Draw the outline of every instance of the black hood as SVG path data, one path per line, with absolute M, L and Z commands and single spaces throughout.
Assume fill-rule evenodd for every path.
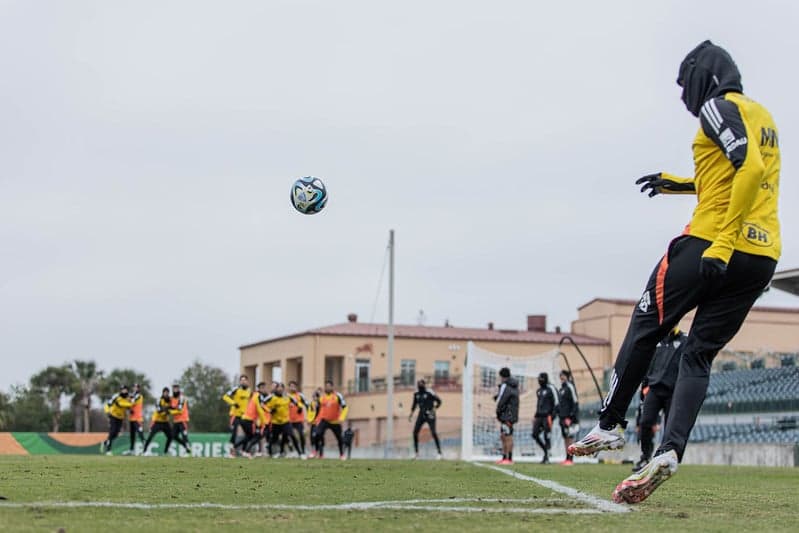
M 677 82 L 683 88 L 682 99 L 688 109 L 694 116 L 698 116 L 703 104 L 712 98 L 724 95 L 729 92 L 743 92 L 740 72 L 732 58 L 724 49 L 706 40 L 690 52 L 683 61 L 680 66 Z
M 505 381 L 506 386 L 507 386 L 513 389 L 517 389 L 518 387 L 518 382 L 515 378 L 511 377 Z

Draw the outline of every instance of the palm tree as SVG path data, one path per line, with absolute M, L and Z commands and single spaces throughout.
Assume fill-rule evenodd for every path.
M 103 376 L 103 372 L 97 369 L 97 364 L 93 361 L 87 361 L 75 360 L 72 364 L 72 370 L 76 378 L 76 385 L 74 391 L 79 402 L 80 407 L 83 412 L 83 432 L 90 432 L 90 424 L 91 398 L 97 391 L 98 386 Z M 76 403 L 73 399 L 73 404 Z
M 66 364 L 61 366 L 49 366 L 43 370 L 31 377 L 30 382 L 33 387 L 43 391 L 49 403 L 52 417 L 52 432 L 58 432 L 60 428 L 61 410 L 61 399 L 63 395 L 68 395 L 75 391 L 76 381 L 76 377 L 69 365 Z
M 143 396 L 147 399 L 151 398 L 150 393 L 151 383 L 148 377 L 144 374 L 127 368 L 115 369 L 103 376 L 98 385 L 97 392 L 101 398 L 108 398 L 118 391 L 121 386 L 125 385 L 131 388 L 136 382 L 140 385 Z

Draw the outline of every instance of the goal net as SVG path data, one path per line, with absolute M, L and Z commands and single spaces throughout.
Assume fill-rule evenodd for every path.
M 501 457 L 501 444 L 494 399 L 501 381 L 498 374 L 501 367 L 508 367 L 519 384 L 519 419 L 514 428 L 514 460 L 540 460 L 544 453 L 532 438 L 532 427 L 537 403 L 538 377 L 541 372 L 547 372 L 551 384 L 559 388 L 559 352 L 555 350 L 531 356 L 509 356 L 490 352 L 469 341 L 463 378 L 462 411 L 462 441 L 461 458 L 465 460 L 489 460 Z M 563 441 L 557 421 L 552 422 L 550 457 L 554 459 L 565 455 Z

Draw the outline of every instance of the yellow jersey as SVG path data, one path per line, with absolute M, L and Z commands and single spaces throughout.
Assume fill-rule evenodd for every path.
M 271 422 L 274 424 L 281 425 L 289 422 L 289 405 L 295 401 L 293 399 L 286 395 L 279 396 L 275 394 L 269 396 L 263 404 L 264 409 L 270 413 L 271 413 Z
M 170 422 L 170 415 L 179 412 L 173 408 L 171 397 L 169 398 L 160 397 L 156 405 L 156 409 L 152 416 L 152 422 Z
M 116 393 L 105 403 L 104 410 L 108 415 L 118 419 L 123 420 L 128 409 L 130 409 L 134 403 L 127 398 L 123 398 L 119 393 Z
M 697 206 L 684 233 L 712 242 L 702 256 L 720 259 L 728 263 L 734 250 L 779 260 L 781 252 L 780 224 L 778 218 L 779 179 L 781 162 L 777 128 L 769 112 L 761 105 L 740 93 L 730 92 L 720 97 L 710 99 L 703 105 L 699 116 L 701 125 L 693 144 L 695 178 L 682 178 L 664 173 L 662 177 L 686 185 L 675 192 L 694 192 L 697 197 Z
M 245 414 L 249 400 L 252 395 L 252 391 L 248 388 L 244 388 L 238 386 L 225 393 L 222 398 L 230 407 L 230 415 L 234 417 L 241 417 Z

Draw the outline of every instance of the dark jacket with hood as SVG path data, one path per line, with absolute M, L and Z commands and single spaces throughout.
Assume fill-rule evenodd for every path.
M 646 378 L 650 387 L 660 387 L 672 392 L 676 384 L 681 356 L 688 335 L 681 332 L 676 333 L 672 332 L 658 344 L 647 374 Z
M 497 418 L 500 422 L 515 423 L 518 421 L 519 411 L 519 395 L 518 382 L 514 377 L 509 377 L 506 381 L 500 384 L 498 392 L 496 396 L 496 414 Z
M 559 403 L 559 395 L 558 391 L 554 385 L 549 383 L 548 376 L 542 374 L 539 378 L 539 388 L 537 392 L 537 404 L 535 417 L 553 417 L 557 414 L 556 410 Z
M 690 52 L 683 61 L 680 66 L 677 82 L 683 89 L 681 97 L 689 112 L 698 117 L 702 106 L 710 99 L 722 96 L 729 92 L 743 93 L 743 89 L 739 70 L 730 55 L 722 48 L 707 39 Z

